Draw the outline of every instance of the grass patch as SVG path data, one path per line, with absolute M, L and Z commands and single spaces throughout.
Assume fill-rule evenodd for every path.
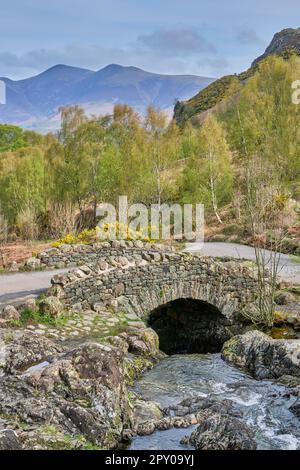
M 69 316 L 63 314 L 56 318 L 53 317 L 48 314 L 45 314 L 38 311 L 34 311 L 30 309 L 26 309 L 21 312 L 19 321 L 14 322 L 15 326 L 26 326 L 29 324 L 37 325 L 38 324 L 42 324 L 47 326 L 59 328 L 65 326 L 70 318 Z
M 290 258 L 292 262 L 296 264 L 300 264 L 300 256 L 296 255 L 290 255 Z
M 113 325 L 109 325 L 106 320 L 98 316 L 98 317 L 94 319 L 91 336 L 94 340 L 102 342 L 106 342 L 106 338 L 112 336 L 117 336 L 127 330 L 129 326 L 128 319 L 120 319 L 119 322 Z M 106 330 L 101 333 L 101 329 Z
M 89 441 L 82 435 L 72 435 L 64 434 L 53 425 L 47 425 L 42 427 L 41 428 L 41 443 L 46 446 L 48 450 L 102 450 L 100 447 L 94 444 Z
M 293 287 L 289 287 L 285 289 L 282 290 L 288 292 L 289 292 L 296 295 L 296 296 L 300 296 L 300 286 L 291 286 Z
M 109 327 L 109 331 L 107 335 L 105 336 L 117 336 L 127 330 L 127 329 L 129 325 L 127 320 L 121 320 L 120 322 L 116 324 L 111 327 Z

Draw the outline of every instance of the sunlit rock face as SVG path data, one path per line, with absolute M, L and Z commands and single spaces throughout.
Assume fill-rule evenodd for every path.
M 235 366 L 248 371 L 257 379 L 277 379 L 283 376 L 300 377 L 300 341 L 296 339 L 294 340 L 276 340 L 272 338 L 260 331 L 250 331 L 245 334 L 236 336 L 224 344 L 222 351 L 222 357 L 229 363 Z

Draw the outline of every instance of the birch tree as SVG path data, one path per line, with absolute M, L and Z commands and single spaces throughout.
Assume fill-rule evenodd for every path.
M 198 142 L 191 159 L 189 160 L 183 176 L 183 189 L 185 202 L 193 202 L 204 203 L 207 214 L 212 212 L 220 224 L 223 222 L 220 214 L 220 210 L 231 201 L 233 174 L 233 169 L 231 163 L 231 153 L 227 143 L 225 134 L 222 126 L 213 116 L 209 116 L 206 120 L 196 136 Z

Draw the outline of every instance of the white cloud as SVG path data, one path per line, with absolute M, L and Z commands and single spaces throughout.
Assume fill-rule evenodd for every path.
M 200 32 L 193 28 L 177 28 L 175 29 L 161 30 L 148 34 L 141 35 L 138 37 L 138 41 L 142 46 L 149 50 L 151 50 L 161 55 L 170 55 L 175 57 L 183 55 L 203 54 L 204 53 L 213 54 L 217 53 L 215 47 L 200 34 Z
M 253 29 L 247 28 L 242 30 L 237 34 L 236 39 L 237 40 L 239 44 L 248 45 L 262 45 L 265 43 L 264 42 Z

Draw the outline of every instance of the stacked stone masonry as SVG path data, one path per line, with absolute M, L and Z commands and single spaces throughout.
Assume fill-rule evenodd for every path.
M 236 322 L 244 318 L 243 311 L 249 313 L 257 308 L 256 303 L 258 288 L 255 270 L 243 261 L 223 260 L 217 260 L 210 258 L 205 258 L 190 254 L 148 250 L 144 248 L 138 252 L 134 250 L 111 250 L 109 256 L 99 258 L 66 274 L 53 276 L 50 294 L 58 297 L 66 308 L 78 312 L 89 309 L 100 310 L 104 307 L 110 307 L 120 311 L 137 314 L 142 320 L 147 320 L 149 313 L 158 307 L 174 300 L 188 298 L 201 300 L 216 306 L 219 310 L 229 321 Z
M 85 264 L 96 262 L 100 258 L 104 258 L 108 256 L 121 256 L 129 253 L 133 255 L 136 254 L 140 254 L 145 251 L 160 252 L 164 252 L 173 251 L 172 247 L 170 247 L 158 244 L 153 244 L 140 241 L 116 241 L 97 243 L 89 245 L 84 244 L 68 245 L 62 245 L 57 248 L 52 248 L 38 254 L 37 258 L 30 258 L 26 264 L 29 269 L 66 268 L 71 268 Z

